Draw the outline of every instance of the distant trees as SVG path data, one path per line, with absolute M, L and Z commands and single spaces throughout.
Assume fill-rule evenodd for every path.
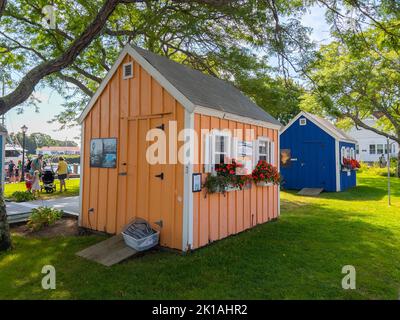
M 355 125 L 382 135 L 400 143 L 400 35 L 398 29 L 392 31 L 399 36 L 391 35 L 378 27 L 365 30 L 360 34 L 349 34 L 343 35 L 336 41 L 322 47 L 314 60 L 308 67 L 308 73 L 311 80 L 309 84 L 311 88 L 310 92 L 303 97 L 302 107 L 311 111 L 336 118 L 340 121 L 349 120 Z M 377 126 L 370 126 L 364 120 L 374 115 L 380 116 Z M 397 157 L 400 161 L 400 151 Z
M 29 135 L 26 135 L 25 140 L 25 147 L 29 155 L 30 154 L 35 154 L 37 148 L 49 146 L 75 146 L 79 145 L 76 142 L 67 140 L 59 140 L 53 139 L 50 135 L 42 133 L 33 133 Z M 22 145 L 23 136 L 21 132 L 16 133 L 11 133 L 9 134 L 11 142 L 18 142 Z

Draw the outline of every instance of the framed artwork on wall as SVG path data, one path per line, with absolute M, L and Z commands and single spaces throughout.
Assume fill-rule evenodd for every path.
M 91 139 L 90 148 L 90 167 L 105 168 L 116 168 L 117 154 L 117 138 L 105 138 L 97 139 Z

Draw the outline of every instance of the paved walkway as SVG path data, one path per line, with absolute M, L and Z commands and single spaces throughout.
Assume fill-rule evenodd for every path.
M 51 207 L 61 210 L 68 214 L 79 216 L 79 196 L 75 196 L 71 197 L 63 197 L 44 200 L 37 200 L 26 202 L 19 202 L 21 203 L 13 202 L 6 202 L 7 215 L 8 215 L 10 221 L 15 220 L 19 222 L 27 219 L 32 209 L 42 206 Z M 12 218 L 15 217 L 15 219 Z

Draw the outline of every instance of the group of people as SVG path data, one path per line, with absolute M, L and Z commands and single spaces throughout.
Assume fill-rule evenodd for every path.
M 43 155 L 39 154 L 35 159 L 28 159 L 25 164 L 23 172 L 25 180 L 27 190 L 32 192 L 35 194 L 39 193 L 41 189 L 40 185 L 41 177 L 44 171 L 46 164 L 43 159 Z M 59 157 L 58 162 L 57 170 L 56 170 L 60 184 L 60 192 L 67 191 L 65 181 L 68 176 L 68 165 L 63 157 Z M 10 183 L 17 182 L 21 182 L 22 172 L 22 162 L 20 159 L 16 165 L 11 159 L 8 165 L 8 175 Z
M 11 183 L 19 182 L 21 181 L 22 171 L 22 162 L 20 159 L 16 165 L 13 160 L 9 160 L 11 161 L 8 164 L 8 170 L 7 172 L 10 184 Z

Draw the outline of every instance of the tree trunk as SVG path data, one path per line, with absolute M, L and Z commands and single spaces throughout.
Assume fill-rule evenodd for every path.
M 395 174 L 397 174 L 397 177 L 400 178 L 400 150 L 398 151 L 397 164 L 397 169 Z
M 6 209 L 5 203 L 2 195 L 0 195 L 0 251 L 6 250 L 10 248 L 11 246 L 11 237 L 8 222 L 7 220 Z

